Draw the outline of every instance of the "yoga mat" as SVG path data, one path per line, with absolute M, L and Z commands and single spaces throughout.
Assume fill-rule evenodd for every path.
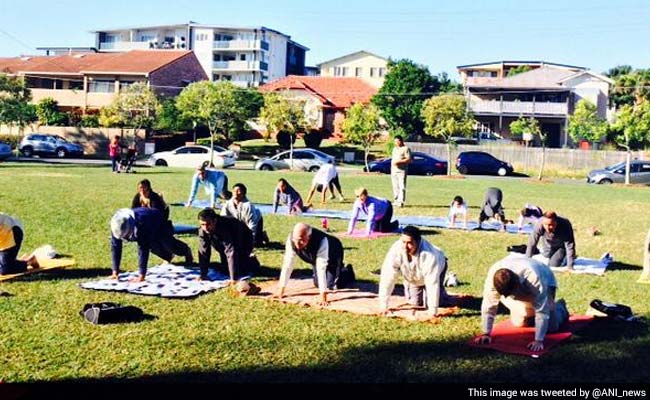
M 467 343 L 473 347 L 493 350 L 505 353 L 529 356 L 534 358 L 538 358 L 547 353 L 555 349 L 558 345 L 571 337 L 573 333 L 586 326 L 593 320 L 593 316 L 579 315 L 575 315 L 570 317 L 568 322 L 561 327 L 559 332 L 551 333 L 547 333 L 544 340 L 544 349 L 539 352 L 532 352 L 526 347 L 528 343 L 534 340 L 535 327 L 514 327 L 509 319 L 498 323 L 494 326 L 491 336 L 493 341 L 488 345 L 484 345 L 474 344 L 474 337 Z
M 187 225 L 181 224 L 174 224 L 173 226 L 174 232 L 172 232 L 176 235 L 177 234 L 186 234 L 190 235 L 197 234 L 198 232 L 198 226 Z
M 200 276 L 200 271 L 196 269 L 190 269 L 172 264 L 166 263 L 148 268 L 145 282 L 128 282 L 133 278 L 137 278 L 139 274 L 137 271 L 120 273 L 117 280 L 107 279 L 81 283 L 80 287 L 87 289 L 125 292 L 134 294 L 158 296 L 166 298 L 190 298 L 228 286 L 229 277 L 210 269 L 207 281 L 197 281 L 196 278 Z M 246 276 L 242 280 L 251 278 Z
M 37 273 L 54 270 L 74 265 L 76 260 L 69 258 L 55 258 L 49 259 L 39 260 L 40 268 L 35 269 L 30 267 L 24 272 L 15 274 L 0 275 L 0 282 L 14 279 L 20 277 Z
M 299 305 L 332 311 L 347 312 L 362 315 L 376 316 L 379 310 L 377 288 L 375 284 L 357 283 L 354 288 L 330 291 L 327 296 L 329 305 L 324 307 L 319 305 L 320 297 L 319 290 L 313 286 L 313 279 L 292 279 L 285 288 L 284 297 L 280 299 L 270 297 L 276 292 L 278 281 L 271 281 L 260 284 L 261 292 L 257 295 L 253 296 L 289 304 Z M 431 320 L 426 310 L 421 307 L 416 307 L 406 304 L 404 297 L 392 295 L 389 301 L 390 312 L 386 317 L 393 318 L 402 318 L 410 321 L 429 322 L 437 322 Z M 447 294 L 456 305 L 439 309 L 439 314 L 450 315 L 458 311 L 458 306 L 472 296 Z
M 441 228 L 445 229 L 449 228 L 449 220 L 445 217 L 415 216 L 400 216 L 394 215 L 393 218 L 399 220 L 400 226 L 413 225 L 417 226 Z M 319 209 L 310 209 L 302 213 L 302 216 L 309 217 L 350 220 L 351 216 L 351 211 L 346 211 Z M 520 231 L 516 224 L 507 224 L 505 232 L 513 234 L 530 234 L 533 229 L 533 225 L 524 225 Z M 473 230 L 478 228 L 478 221 L 468 221 L 467 228 L 463 228 L 463 221 L 456 221 L 454 228 L 460 229 Z M 270 204 L 257 204 L 256 202 L 255 207 L 264 215 L 273 213 L 273 206 Z M 494 222 L 483 222 L 482 227 L 483 230 L 497 231 L 501 228 L 501 224 Z M 200 208 L 204 208 L 209 206 L 209 201 L 194 201 L 191 207 Z M 284 206 L 280 206 L 277 212 L 278 215 L 286 215 L 288 209 Z M 368 218 L 364 214 L 360 214 L 357 221 L 364 221 Z M 216 208 L 221 208 L 218 204 Z
M 361 239 L 374 239 L 399 234 L 399 231 L 391 232 L 373 232 L 367 237 L 365 229 L 359 229 L 357 228 L 349 235 L 345 232 L 336 235 L 342 238 Z
M 573 269 L 570 273 L 577 274 L 589 274 L 601 276 L 605 274 L 607 268 L 613 260 L 611 257 L 604 257 L 598 260 L 594 259 L 590 259 L 582 257 L 578 257 L 574 262 Z M 532 257 L 532 258 L 548 265 L 549 259 L 540 254 L 538 254 Z M 562 267 L 550 267 L 555 272 L 569 272 L 568 267 L 564 266 Z

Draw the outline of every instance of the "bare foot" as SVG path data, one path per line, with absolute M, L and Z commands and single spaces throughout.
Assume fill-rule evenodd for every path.
M 40 265 L 36 257 L 36 256 L 31 255 L 28 259 L 25 260 L 27 264 L 28 265 L 32 267 L 33 269 L 37 269 L 40 268 Z
M 118 276 L 119 274 L 115 272 L 113 272 L 110 277 L 110 279 L 117 280 L 118 278 Z
M 137 283 L 144 282 L 145 280 L 145 276 L 141 275 L 139 275 L 139 276 L 135 278 L 132 278 L 128 281 L 132 283 Z

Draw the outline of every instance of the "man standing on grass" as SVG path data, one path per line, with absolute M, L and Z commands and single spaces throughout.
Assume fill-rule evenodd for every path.
M 389 311 L 388 302 L 396 281 L 401 276 L 404 280 L 404 293 L 407 300 L 411 305 L 427 308 L 431 318 L 438 316 L 439 307 L 449 302 L 448 297 L 443 285 L 447 267 L 447 260 L 443 251 L 422 238 L 419 228 L 412 226 L 408 226 L 403 229 L 400 239 L 391 246 L 382 265 L 379 287 L 379 304 L 380 314 L 387 315 Z
M 277 291 L 275 297 L 283 298 L 285 288 L 298 258 L 312 266 L 314 284 L 319 290 L 321 299 L 320 304 L 327 305 L 327 290 L 341 289 L 349 287 L 355 282 L 355 276 L 351 265 L 343 266 L 344 251 L 341 241 L 337 238 L 327 234 L 304 223 L 299 223 L 294 226 L 286 241 L 284 258 Z
M 520 327 L 534 325 L 535 329 L 534 341 L 528 343 L 527 348 L 532 351 L 540 351 L 544 349 L 543 341 L 547 332 L 556 332 L 562 324 L 568 320 L 569 314 L 564 300 L 555 301 L 557 286 L 555 276 L 550 268 L 537 260 L 518 255 L 504 258 L 492 266 L 489 270 L 485 282 L 481 309 L 483 334 L 475 339 L 476 344 L 488 344 L 492 342 L 491 334 L 499 302 L 503 303 L 510 311 L 512 325 Z
M 559 216 L 553 211 L 547 211 L 535 225 L 532 233 L 530 234 L 526 252 L 526 257 L 532 257 L 534 249 L 542 237 L 543 241 L 540 252 L 544 257 L 549 258 L 548 267 L 559 267 L 565 264 L 569 270 L 573 269 L 573 265 L 576 258 L 574 232 L 571 224 L 569 220 Z
M 396 207 L 403 207 L 405 202 L 406 185 L 408 165 L 412 159 L 410 149 L 404 145 L 403 138 L 397 134 L 394 139 L 394 146 L 391 159 L 391 178 L 394 197 L 394 203 Z

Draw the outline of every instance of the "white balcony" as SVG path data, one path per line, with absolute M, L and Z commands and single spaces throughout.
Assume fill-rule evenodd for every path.
M 216 49 L 237 51 L 240 50 L 268 50 L 269 47 L 268 42 L 260 40 L 233 40 L 229 41 L 213 41 L 213 48 Z
M 99 50 L 104 51 L 118 51 L 141 50 L 147 50 L 151 48 L 149 42 L 101 42 L 99 46 Z
M 469 106 L 471 111 L 476 114 L 490 114 L 535 115 L 568 116 L 568 107 L 566 103 L 536 102 L 509 101 L 489 100 L 482 100 L 470 99 Z
M 257 71 L 262 70 L 262 66 L 260 61 L 220 61 L 216 62 L 213 62 L 213 70 L 230 71 Z

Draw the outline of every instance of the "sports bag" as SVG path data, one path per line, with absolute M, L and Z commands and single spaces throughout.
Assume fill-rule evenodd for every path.
M 101 303 L 91 303 L 85 304 L 83 308 L 80 312 L 80 315 L 93 324 L 105 324 L 127 322 L 134 322 L 142 320 L 144 313 L 140 308 L 133 306 L 124 306 L 120 304 L 109 302 L 103 302 Z

